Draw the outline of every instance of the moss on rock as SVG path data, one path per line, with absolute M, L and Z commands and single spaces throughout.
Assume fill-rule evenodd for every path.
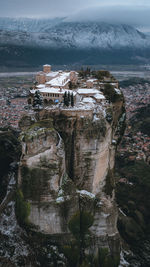
M 0 202 L 2 201 L 6 193 L 8 182 L 9 180 L 8 173 L 12 168 L 11 163 L 20 161 L 19 160 L 21 155 L 21 147 L 20 143 L 17 138 L 17 134 L 16 132 L 11 130 L 12 129 L 1 129 L 0 134 Z M 18 166 L 15 163 L 16 167 Z
M 21 168 L 22 184 L 22 188 L 25 199 L 29 199 L 35 201 L 40 201 L 40 198 L 42 194 L 48 190 L 49 186 L 48 182 L 53 173 L 53 169 L 45 169 L 37 168 L 29 169 L 29 168 L 25 166 Z
M 15 208 L 16 216 L 18 220 L 21 225 L 26 224 L 30 223 L 29 222 L 28 219 L 30 212 L 30 203 L 25 201 L 24 198 L 22 191 L 19 188 L 16 192 L 16 203 Z
M 112 193 L 115 187 L 115 186 L 114 171 L 112 170 L 108 170 L 107 176 L 106 177 L 106 181 L 105 185 L 104 190 L 106 194 L 112 196 Z

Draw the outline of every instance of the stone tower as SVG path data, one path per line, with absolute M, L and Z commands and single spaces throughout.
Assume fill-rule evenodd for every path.
M 43 71 L 44 73 L 48 73 L 51 72 L 51 65 L 45 64 L 47 65 L 43 65 Z

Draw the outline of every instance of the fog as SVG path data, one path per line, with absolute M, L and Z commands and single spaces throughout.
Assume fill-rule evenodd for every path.
M 134 26 L 141 27 L 145 28 L 150 27 L 150 0 L 127 0 L 122 2 L 118 0 L 104 0 L 106 1 L 98 0 L 43 0 L 0 0 L 1 7 L 0 10 L 0 17 L 19 17 L 40 18 L 44 18 L 67 17 L 67 21 L 85 21 L 89 20 L 92 21 L 94 20 L 107 22 L 112 23 L 118 23 L 129 24 Z
M 116 23 L 129 24 L 135 26 L 150 26 L 150 8 L 148 5 L 147 7 L 141 6 L 116 6 L 112 5 L 114 6 L 103 6 L 95 8 L 85 9 L 67 18 L 68 21 L 88 21 L 86 20 L 93 21 L 102 21 L 112 23 Z

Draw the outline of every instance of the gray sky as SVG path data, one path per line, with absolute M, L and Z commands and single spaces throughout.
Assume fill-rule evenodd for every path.
M 0 0 L 0 17 L 51 17 L 57 17 L 68 16 L 72 19 L 90 19 L 90 20 L 94 19 L 112 22 L 117 22 L 128 23 L 145 26 L 150 25 L 150 0 L 126 0 L 121 2 L 121 0 L 60 0 Z
M 86 9 L 92 7 L 99 7 L 112 5 L 116 5 L 129 6 L 127 7 L 135 5 L 135 9 L 138 6 L 146 6 L 150 7 L 150 1 L 148 0 L 127 0 L 123 1 L 119 0 L 69 0 L 0 0 L 0 16 L 14 16 L 35 17 L 46 17 L 67 16 L 70 14 L 78 12 L 83 9 Z

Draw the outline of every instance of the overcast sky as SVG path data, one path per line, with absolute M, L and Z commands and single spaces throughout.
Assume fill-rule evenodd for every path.
M 150 25 L 150 0 L 102 0 L 42 0 L 0 0 L 0 16 L 3 17 L 7 16 L 8 17 L 48 17 L 52 18 L 57 17 L 68 16 L 72 19 L 96 19 L 109 21 L 113 22 L 117 22 L 137 24 L 141 24 L 144 26 Z

